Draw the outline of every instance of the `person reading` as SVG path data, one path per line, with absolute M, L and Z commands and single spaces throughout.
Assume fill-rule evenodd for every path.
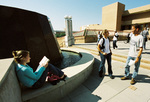
M 25 50 L 20 50 L 18 51 L 13 51 L 12 54 L 14 57 L 14 59 L 17 64 L 16 68 L 16 72 L 18 79 L 24 86 L 32 88 L 39 88 L 43 86 L 46 81 L 46 78 L 49 72 L 54 73 L 52 74 L 58 75 L 63 81 L 66 77 L 66 76 L 63 71 L 62 71 L 56 67 L 49 63 L 48 64 L 49 59 L 44 56 L 42 60 L 40 61 L 39 65 L 34 73 L 33 69 L 27 64 L 29 63 L 31 58 L 30 57 L 30 52 Z

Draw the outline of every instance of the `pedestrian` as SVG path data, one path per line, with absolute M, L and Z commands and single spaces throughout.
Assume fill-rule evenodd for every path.
M 112 53 L 110 47 L 110 42 L 108 36 L 109 38 L 109 33 L 107 29 L 105 29 L 104 31 L 103 29 L 102 35 L 103 33 L 103 38 L 101 38 L 98 44 L 98 49 L 100 53 L 101 61 L 99 68 L 99 77 L 102 77 L 103 76 L 103 72 L 105 65 L 104 67 L 105 63 L 105 60 L 107 60 L 108 66 L 108 73 L 110 78 L 113 79 L 114 78 L 112 70 L 111 61 L 111 57 Z
M 119 36 L 117 32 L 118 31 L 115 31 L 113 39 L 113 49 L 117 48 L 118 46 L 117 45 L 117 41 Z
M 32 88 L 39 88 L 43 86 L 45 82 L 47 76 L 49 72 L 53 73 L 53 74 L 58 76 L 63 80 L 65 79 L 66 75 L 59 69 L 51 64 L 47 63 L 45 65 L 41 66 L 39 64 L 39 66 L 35 72 L 33 72 L 33 69 L 26 63 L 29 63 L 31 58 L 30 59 L 30 55 L 29 51 L 24 50 L 20 50 L 18 51 L 13 51 L 12 53 L 17 64 L 16 69 L 16 73 L 19 80 L 24 86 Z
M 102 37 L 103 37 L 101 33 L 100 32 L 99 30 L 98 33 L 97 38 L 98 38 L 97 43 L 97 45 Z
M 146 28 L 145 26 L 144 29 L 140 34 L 143 36 L 143 47 L 145 51 L 146 49 L 146 41 L 147 43 L 149 33 L 147 29 Z
M 128 33 L 127 38 L 127 43 L 129 43 L 130 39 L 130 33 Z
M 132 35 L 134 34 L 131 32 L 129 32 L 127 36 L 127 43 L 129 43 Z
M 120 79 L 123 80 L 129 79 L 130 69 L 130 64 L 129 64 L 132 60 L 134 63 L 134 71 L 132 75 L 132 80 L 131 78 L 130 84 L 132 84 L 132 85 L 136 83 L 135 78 L 137 77 L 139 69 L 141 58 L 141 54 L 143 50 L 143 38 L 141 34 L 140 36 L 140 26 L 136 24 L 137 25 L 133 25 L 132 27 L 132 31 L 133 35 L 131 37 L 130 43 L 130 47 L 126 63 L 125 68 L 125 76 Z

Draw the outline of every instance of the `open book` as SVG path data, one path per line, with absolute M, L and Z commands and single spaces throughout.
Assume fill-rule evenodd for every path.
M 41 66 L 45 66 L 48 62 L 49 60 L 45 55 L 39 63 Z

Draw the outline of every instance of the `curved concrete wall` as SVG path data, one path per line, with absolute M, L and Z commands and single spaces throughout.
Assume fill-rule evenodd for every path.
M 54 35 L 52 26 L 49 23 L 47 16 L 35 12 L 12 7 L 2 6 L 0 4 L 0 47 L 0 59 L 9 58 L 13 57 L 12 56 L 12 51 L 19 50 L 19 49 L 26 50 L 30 51 L 31 57 L 32 58 L 33 58 L 30 64 L 29 65 L 35 70 L 39 63 L 39 60 L 41 60 L 43 56 L 47 56 L 51 61 L 51 63 L 57 62 L 58 61 L 62 58 L 61 51 L 58 45 L 58 43 Z M 7 44 L 6 42 L 7 40 Z
M 31 89 L 23 90 L 21 93 L 21 89 L 18 82 L 17 78 L 15 74 L 15 62 L 13 62 L 13 59 L 9 59 L 3 60 L 0 62 L 0 65 L 4 64 L 3 65 L 6 70 L 4 72 L 3 70 L 4 76 L 2 79 L 0 83 L 0 102 L 42 102 L 54 102 L 63 97 L 69 93 L 76 88 L 83 82 L 87 79 L 91 72 L 93 67 L 94 58 L 92 55 L 81 51 L 80 53 L 82 56 L 82 57 L 78 62 L 71 66 L 64 69 L 63 70 L 68 77 L 65 82 L 63 81 L 62 81 L 56 85 L 54 85 L 54 86 L 49 83 L 46 83 L 42 88 L 38 89 Z M 74 51 L 72 52 L 77 52 L 75 51 Z M 64 48 L 63 50 L 65 50 Z M 79 53 L 78 51 L 77 53 Z M 3 63 L 4 62 L 6 63 Z

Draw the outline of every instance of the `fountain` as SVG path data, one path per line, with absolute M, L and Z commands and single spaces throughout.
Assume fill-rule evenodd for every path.
M 24 10 L 16 8 L 3 6 L 0 6 L 0 36 L 1 34 L 0 41 L 1 46 L 0 49 L 0 67 L 1 71 L 0 75 L 0 102 L 37 102 L 42 100 L 42 102 L 53 102 L 63 97 L 73 90 L 85 80 L 86 80 L 92 70 L 94 59 L 94 58 L 91 54 L 87 53 L 84 52 L 86 51 L 81 51 L 67 48 L 61 49 L 60 49 L 54 34 L 51 22 L 48 21 L 47 16 L 35 12 Z M 15 68 L 16 64 L 13 60 L 11 53 L 14 50 L 19 50 L 21 49 L 30 51 L 32 60 L 31 61 L 30 66 L 35 69 L 38 66 L 39 62 L 43 56 L 47 56 L 51 61 L 52 64 L 57 64 L 54 62 L 58 62 L 62 61 L 60 65 L 58 65 L 67 75 L 68 77 L 66 81 L 62 81 L 57 85 L 53 86 L 48 83 L 47 83 L 41 88 L 36 90 L 30 89 L 23 90 L 21 86 L 17 79 L 15 72 Z M 71 36 L 72 39 L 73 35 L 69 35 L 68 39 Z

